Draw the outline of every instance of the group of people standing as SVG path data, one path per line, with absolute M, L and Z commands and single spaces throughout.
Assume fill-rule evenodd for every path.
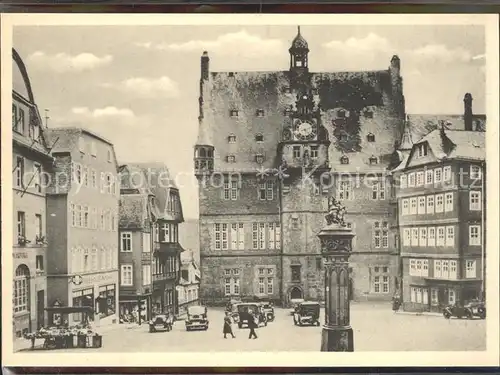
M 232 328 L 232 324 L 233 322 L 231 317 L 230 312 L 226 311 L 225 313 L 223 330 L 224 338 L 226 339 L 228 334 L 229 334 L 234 338 L 236 337 L 233 332 Z M 256 314 L 251 314 L 251 319 L 248 319 L 248 325 L 250 329 L 249 335 L 248 339 L 257 339 L 258 337 L 256 333 L 255 329 L 258 328 L 258 318 Z

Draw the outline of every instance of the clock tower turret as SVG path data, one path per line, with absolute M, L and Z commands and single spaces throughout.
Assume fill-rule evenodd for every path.
M 309 51 L 308 44 L 301 34 L 300 30 L 300 26 L 298 26 L 298 31 L 297 35 L 294 39 L 290 48 L 289 47 L 290 59 L 290 71 L 298 73 L 304 73 L 308 72 L 308 55 Z

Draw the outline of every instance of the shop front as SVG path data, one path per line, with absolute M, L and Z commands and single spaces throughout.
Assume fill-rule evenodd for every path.
M 88 307 L 94 309 L 94 314 L 90 319 L 94 321 L 96 325 L 101 326 L 116 323 L 118 320 L 116 312 L 117 301 L 118 276 L 118 272 L 109 272 L 105 273 L 93 274 L 73 277 L 70 281 L 70 296 L 69 300 L 72 307 Z M 71 320 L 70 324 L 77 324 L 82 318 L 81 314 L 72 314 Z
M 151 302 L 151 295 L 147 294 L 142 295 L 130 296 L 120 296 L 120 303 L 119 301 L 120 309 L 120 323 L 144 323 L 150 320 L 152 316 L 152 311 L 154 311 L 154 307 Z

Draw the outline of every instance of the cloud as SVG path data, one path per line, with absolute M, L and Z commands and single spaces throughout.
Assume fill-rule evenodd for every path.
M 62 72 L 91 70 L 103 66 L 110 64 L 113 60 L 112 55 L 107 55 L 99 57 L 91 53 L 82 53 L 74 56 L 64 53 L 58 53 L 53 55 L 49 55 L 41 51 L 37 51 L 28 56 L 28 61 L 33 64 L 45 69 L 50 69 L 62 73 Z
M 71 109 L 71 112 L 76 115 L 82 115 L 91 117 L 96 118 L 109 117 L 107 116 L 123 117 L 132 118 L 136 116 L 133 111 L 127 108 L 117 108 L 113 106 L 108 106 L 108 107 L 93 109 L 95 110 L 91 110 L 87 107 L 75 107 Z
M 473 55 L 472 60 L 481 60 L 486 58 L 486 54 L 481 54 L 479 55 L 474 56 Z
M 429 44 L 422 47 L 416 49 L 412 51 L 409 51 L 409 55 L 417 59 L 427 61 L 433 61 L 441 63 L 466 62 L 471 61 L 472 57 L 470 52 L 462 48 L 458 48 L 450 49 L 446 46 L 442 44 Z
M 166 50 L 186 52 L 195 52 L 200 53 L 205 50 L 218 54 L 231 55 L 231 56 L 240 55 L 247 57 L 257 57 L 261 58 L 266 55 L 273 54 L 271 55 L 281 54 L 285 47 L 283 42 L 278 39 L 268 39 L 249 33 L 244 29 L 238 32 L 223 34 L 213 40 L 192 40 L 184 43 L 164 44 L 153 44 L 148 42 L 144 43 L 134 43 L 138 46 L 145 48 L 150 48 L 160 50 Z
M 109 88 L 115 88 L 144 97 L 153 97 L 159 95 L 163 97 L 172 98 L 178 96 L 180 92 L 177 82 L 166 76 L 163 76 L 159 78 L 150 78 L 138 77 L 130 78 L 116 84 L 106 83 L 101 84 L 101 86 Z
M 401 58 L 403 65 L 434 64 L 447 64 L 455 62 L 466 63 L 477 59 L 481 59 L 484 55 L 479 55 L 473 57 L 469 51 L 461 47 L 451 48 L 443 44 L 428 44 L 412 49 L 396 49 L 388 39 L 374 33 L 370 33 L 366 36 L 360 38 L 352 37 L 342 41 L 334 40 L 323 44 L 324 49 L 330 54 L 334 55 L 340 62 L 350 64 L 352 69 L 354 64 L 358 69 L 362 65 L 366 68 L 374 69 L 388 66 L 390 59 L 393 55 L 397 55 Z
M 352 37 L 344 41 L 338 41 L 334 40 L 323 44 L 323 48 L 334 50 L 347 50 L 347 52 L 357 52 L 376 51 L 387 52 L 392 49 L 388 40 L 373 33 L 369 33 L 366 37 L 362 38 L 358 38 Z

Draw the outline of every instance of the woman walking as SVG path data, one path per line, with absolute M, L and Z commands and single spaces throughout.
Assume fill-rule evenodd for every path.
M 234 333 L 233 335 L 231 318 L 228 312 L 226 310 L 224 320 L 224 325 L 223 330 L 224 338 L 226 339 L 227 334 L 229 334 L 233 337 L 231 338 L 235 338 L 235 337 Z

